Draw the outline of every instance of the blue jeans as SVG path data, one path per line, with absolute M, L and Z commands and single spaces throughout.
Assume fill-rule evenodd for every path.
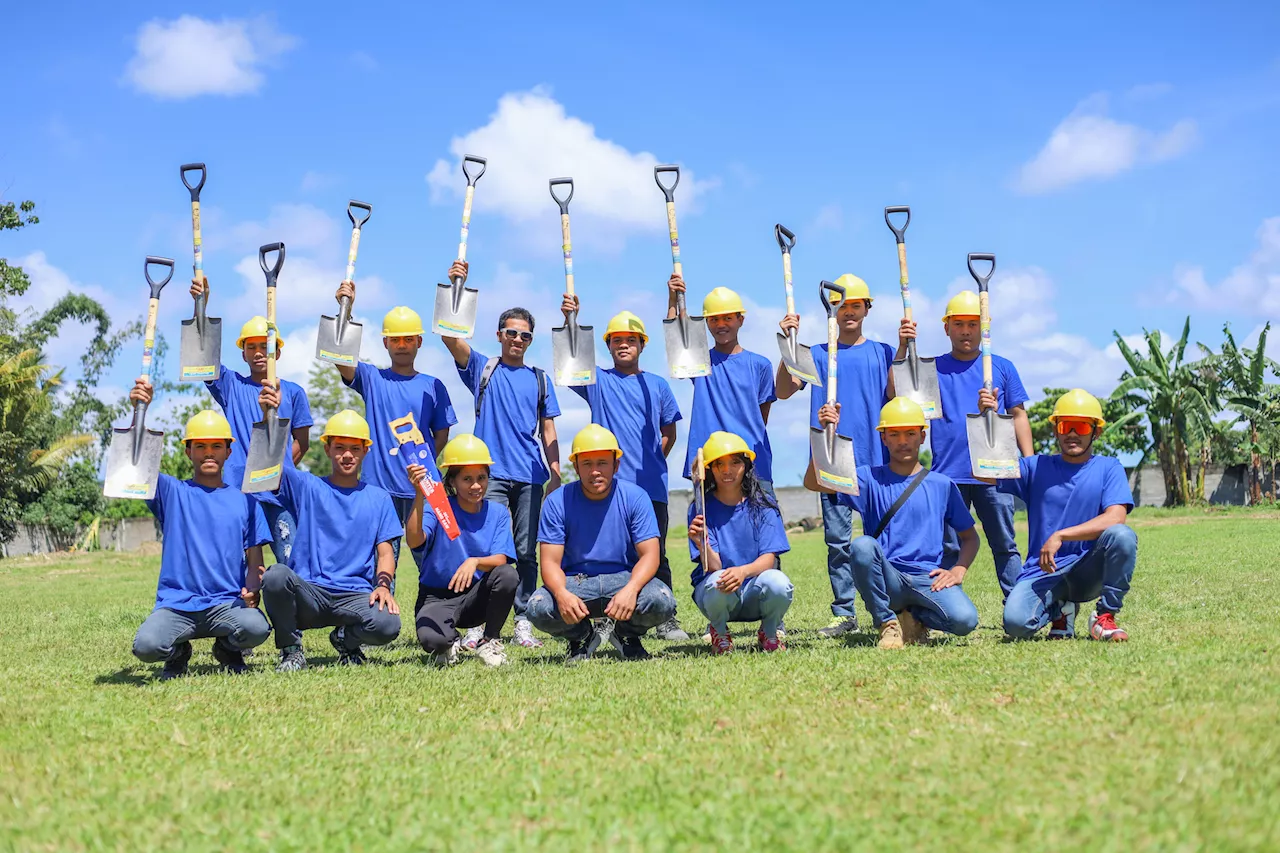
M 997 491 L 997 486 L 984 484 L 956 484 L 966 505 L 972 507 L 978 518 L 993 558 L 1003 599 L 1007 599 L 1021 570 L 1022 560 L 1017 547 L 1014 525 L 1014 496 Z M 949 526 L 944 526 L 944 546 L 942 568 L 952 568 L 959 558 L 959 539 L 957 533 Z
M 855 584 L 851 564 L 852 508 L 839 503 L 835 494 L 821 493 L 820 500 L 824 530 L 824 538 L 827 549 L 827 568 L 833 596 L 831 611 L 833 616 L 845 618 L 855 616 Z
M 369 603 L 370 592 L 329 589 L 302 579 L 288 566 L 278 563 L 266 569 L 261 592 L 263 602 L 276 633 L 276 646 L 281 649 L 301 643 L 303 629 L 345 626 L 349 646 L 364 645 L 387 645 L 400 634 L 401 622 L 400 617 Z
M 544 485 L 524 483 L 507 480 L 490 479 L 485 498 L 507 507 L 511 514 L 514 540 L 517 560 L 516 567 L 520 580 L 515 602 L 515 614 L 517 620 L 529 618 L 526 613 L 529 600 L 537 586 L 538 576 L 538 547 L 537 536 L 544 490 Z
M 715 587 L 722 572 L 718 571 L 706 577 L 700 586 L 694 590 L 694 602 L 718 632 L 727 633 L 727 622 L 761 622 L 761 629 L 767 637 L 775 636 L 784 615 L 792 603 L 794 588 L 788 577 L 781 570 L 769 569 L 755 577 L 745 580 L 739 589 L 732 593 L 722 592 Z
M 959 636 L 967 635 L 978 626 L 977 609 L 959 585 L 936 591 L 931 590 L 933 581 L 926 572 L 902 571 L 886 559 L 878 541 L 867 535 L 862 535 L 852 542 L 851 557 L 855 582 L 876 625 L 897 619 L 896 613 L 907 610 L 927 627 Z
M 676 603 L 672 590 L 654 577 L 641 589 L 632 618 L 624 622 L 616 622 L 615 633 L 623 637 L 640 637 L 647 631 L 671 618 L 675 614 Z M 572 640 L 585 640 L 592 628 L 589 618 L 572 625 L 563 621 L 554 597 L 545 586 L 536 590 L 527 602 L 527 616 L 534 626 L 547 634 Z M 590 618 L 602 618 L 609 602 L 630 580 L 631 572 L 618 572 L 596 576 L 566 575 L 566 590 L 581 599 L 588 609 Z
M 155 662 L 169 659 L 177 644 L 195 639 L 211 637 L 218 638 L 232 649 L 244 650 L 256 647 L 266 640 L 271 630 L 264 615 L 257 608 L 249 608 L 239 599 L 198 611 L 179 611 L 166 608 L 156 608 L 138 629 L 133 645 L 133 655 L 145 662 Z
M 1061 605 L 1066 602 L 1084 603 L 1098 598 L 1097 613 L 1120 613 L 1135 568 L 1138 544 L 1136 533 L 1124 523 L 1106 529 L 1087 553 L 1067 568 L 1023 578 L 1016 583 L 1005 604 L 1003 620 L 1005 633 L 1014 638 L 1025 639 L 1032 637 L 1038 630 L 1061 614 Z
M 264 502 L 260 504 L 267 522 L 270 528 L 273 539 L 271 546 L 276 562 L 289 563 L 297 523 L 291 513 L 280 505 Z

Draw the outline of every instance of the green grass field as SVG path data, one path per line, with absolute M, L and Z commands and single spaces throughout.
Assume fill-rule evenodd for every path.
M 828 620 L 829 589 L 820 534 L 797 535 L 785 567 L 797 586 L 785 655 L 768 656 L 741 650 L 726 659 L 712 658 L 699 643 L 650 645 L 655 661 L 625 665 L 611 653 L 574 670 L 563 669 L 558 642 L 534 653 L 512 648 L 513 665 L 494 672 L 473 659 L 448 672 L 429 669 L 413 643 L 411 620 L 395 646 L 370 652 L 370 667 L 339 670 L 323 630 L 306 637 L 312 670 L 276 676 L 270 640 L 243 678 L 213 673 L 208 641 L 197 641 L 191 677 L 163 685 L 128 653 L 134 632 L 151 608 L 158 558 L 108 554 L 0 563 L 0 847 L 23 850 L 322 850 L 639 849 L 770 850 L 1026 849 L 1175 850 L 1280 849 L 1280 673 L 1276 651 L 1277 515 L 1138 513 L 1133 522 L 1141 537 L 1138 571 L 1122 622 L 1133 636 L 1129 644 L 1002 642 L 998 593 L 986 548 L 966 584 L 983 620 L 970 638 L 894 653 L 880 652 L 867 632 L 844 642 L 819 640 L 813 631 Z M 704 624 L 688 598 L 687 574 L 680 589 L 682 622 L 693 632 Z M 400 602 L 412 605 L 415 575 L 402 566 Z

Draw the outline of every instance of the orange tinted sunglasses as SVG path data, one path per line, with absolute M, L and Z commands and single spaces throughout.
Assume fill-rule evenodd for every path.
M 1094 429 L 1094 425 L 1092 421 L 1076 420 L 1069 420 L 1061 419 L 1056 422 L 1056 430 L 1058 435 L 1066 435 L 1072 432 L 1080 436 L 1087 436 L 1093 433 Z

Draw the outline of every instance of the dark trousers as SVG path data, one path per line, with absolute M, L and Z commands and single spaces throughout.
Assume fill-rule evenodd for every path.
M 656 516 L 659 533 L 660 553 L 660 563 L 655 577 L 661 581 L 670 589 L 674 590 L 673 579 L 667 553 L 667 539 L 669 524 L 668 504 L 665 502 L 653 501 L 652 505 Z
M 303 629 L 346 626 L 349 645 L 386 645 L 399 635 L 401 624 L 400 617 L 369 603 L 370 593 L 328 589 L 304 580 L 285 564 L 275 564 L 268 569 L 263 578 L 262 599 L 275 631 L 277 647 L 281 649 L 301 643 Z
M 537 537 L 544 491 L 544 485 L 496 479 L 490 479 L 485 498 L 507 506 L 512 518 L 513 534 L 517 560 L 516 567 L 519 577 L 515 606 L 517 619 L 525 618 L 528 600 L 537 587 L 538 575 L 538 546 Z
M 459 630 L 485 625 L 485 639 L 497 639 L 513 607 L 519 582 L 518 572 L 512 565 L 504 565 L 491 570 L 462 593 L 420 585 L 415 610 L 415 622 L 418 641 L 429 654 L 446 650 L 459 637 Z

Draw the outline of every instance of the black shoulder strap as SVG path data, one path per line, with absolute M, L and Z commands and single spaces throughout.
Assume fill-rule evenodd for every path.
M 542 422 L 546 415 L 547 407 L 546 405 L 548 393 L 548 380 L 545 371 L 537 367 L 533 367 L 538 385 L 537 417 L 534 432 L 535 440 L 541 436 L 542 428 Z
M 478 419 L 480 415 L 482 400 L 489 382 L 498 364 L 500 359 L 496 357 L 492 357 L 487 360 L 484 368 L 476 391 L 474 416 Z
M 881 519 L 871 538 L 878 539 L 885 529 L 890 521 L 912 494 L 921 484 L 930 472 L 929 468 L 922 468 L 910 482 Z

